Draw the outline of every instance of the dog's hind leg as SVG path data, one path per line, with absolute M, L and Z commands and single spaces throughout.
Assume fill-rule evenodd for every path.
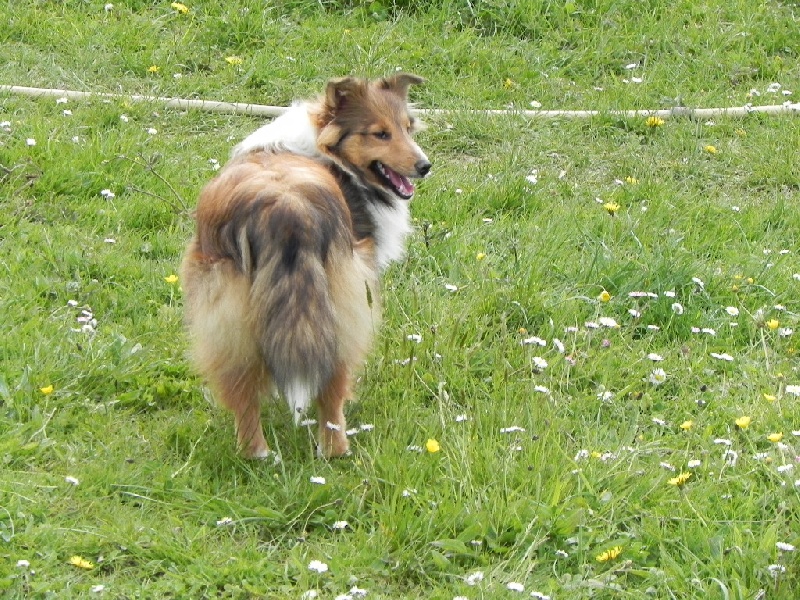
M 344 405 L 350 394 L 350 369 L 344 365 L 340 364 L 318 398 L 319 441 L 318 452 L 323 457 L 337 457 L 346 454 L 349 449 L 349 443 L 346 434 L 346 424 L 343 409 Z
M 217 396 L 220 403 L 234 413 L 234 417 L 239 450 L 245 458 L 265 458 L 271 453 L 264 437 L 260 416 L 260 394 L 266 389 L 264 371 L 257 367 L 252 369 L 227 374 L 218 382 Z

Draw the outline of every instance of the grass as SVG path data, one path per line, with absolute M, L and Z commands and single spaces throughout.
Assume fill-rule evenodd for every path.
M 0 331 L 0 588 L 8 598 L 299 598 L 310 589 L 329 599 L 367 589 L 368 598 L 514 598 L 537 592 L 556 598 L 793 598 L 800 583 L 800 559 L 783 544 L 800 545 L 799 524 L 797 362 L 800 202 L 800 120 L 752 115 L 742 120 L 670 120 L 659 127 L 613 118 L 547 121 L 462 114 L 431 118 L 419 140 L 436 167 L 412 203 L 416 226 L 406 261 L 389 269 L 384 282 L 386 320 L 347 416 L 356 433 L 351 458 L 329 462 L 314 459 L 314 441 L 280 405 L 264 407 L 268 441 L 284 458 L 277 467 L 237 458 L 230 417 L 209 402 L 186 361 L 179 282 L 170 281 L 191 232 L 193 199 L 233 144 L 261 122 L 254 118 L 167 110 L 151 104 L 0 97 Z M 0 52 L 4 83 L 282 104 L 318 92 L 331 75 L 381 75 L 400 66 L 429 78 L 413 97 L 428 108 L 527 108 L 608 109 L 779 103 L 798 95 L 798 7 L 786 2 L 520 2 L 368 3 L 208 1 L 179 14 L 166 2 L 122 1 L 106 12 L 101 1 L 1 3 Z M 308 568 L 315 559 L 329 566 L 322 574 Z M 657 368 L 667 376 L 659 386 L 650 382 Z M 428 438 L 438 440 L 440 452 L 425 451 Z

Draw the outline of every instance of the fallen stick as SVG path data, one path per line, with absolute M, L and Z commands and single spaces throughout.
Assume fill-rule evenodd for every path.
M 478 110 L 428 109 L 412 109 L 418 115 L 441 115 L 464 114 L 499 116 L 520 116 L 530 118 L 588 118 L 598 116 L 612 116 L 626 118 L 657 117 L 661 118 L 684 117 L 699 119 L 706 119 L 714 117 L 742 117 L 753 113 L 773 115 L 800 114 L 800 103 L 786 103 L 778 105 L 753 106 L 749 104 L 742 106 L 719 108 L 699 108 L 677 107 L 669 109 L 641 110 L 611 110 L 605 111 L 589 110 Z M 194 109 L 211 112 L 276 117 L 286 111 L 288 107 L 232 102 L 111 93 L 88 92 L 6 85 L 0 85 L 0 92 L 8 94 L 35 97 L 62 97 L 70 99 L 122 99 L 132 102 L 161 104 L 167 107 L 181 109 Z

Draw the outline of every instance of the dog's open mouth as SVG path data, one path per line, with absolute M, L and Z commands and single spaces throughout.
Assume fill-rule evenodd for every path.
M 382 181 L 386 187 L 390 188 L 394 193 L 402 198 L 407 199 L 412 197 L 415 190 L 414 186 L 408 178 L 398 173 L 389 167 L 378 161 L 372 162 L 372 168 Z

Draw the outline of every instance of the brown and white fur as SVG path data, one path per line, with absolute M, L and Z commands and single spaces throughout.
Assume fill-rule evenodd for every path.
M 232 159 L 201 192 L 196 212 L 197 230 L 185 253 L 181 274 L 193 360 L 221 404 L 233 412 L 240 451 L 247 457 L 265 458 L 270 452 L 262 431 L 260 398 L 275 390 L 288 402 L 297 423 L 315 400 L 318 408 L 319 454 L 330 458 L 349 451 L 343 407 L 355 372 L 363 362 L 380 317 L 379 274 L 388 264 L 405 256 L 405 239 L 411 228 L 408 203 L 415 190 L 410 178 L 425 177 L 432 164 L 412 138 L 416 123 L 407 105 L 408 86 L 422 82 L 420 77 L 403 73 L 372 81 L 347 77 L 330 81 L 322 98 L 296 104 L 280 117 L 251 134 L 233 150 Z

